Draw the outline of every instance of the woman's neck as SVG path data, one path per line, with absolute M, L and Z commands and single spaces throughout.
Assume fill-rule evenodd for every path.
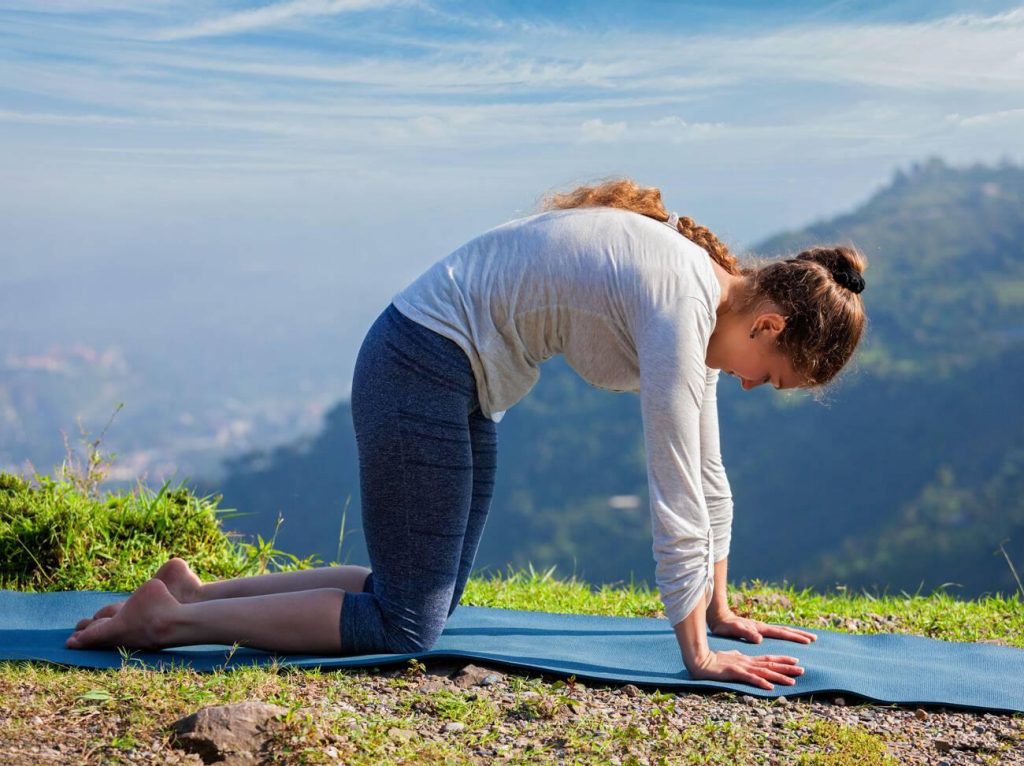
M 746 302 L 747 292 L 749 285 L 747 278 L 743 276 L 731 274 L 715 260 L 711 259 L 712 266 L 721 288 L 720 298 L 716 311 L 718 318 L 737 313 Z

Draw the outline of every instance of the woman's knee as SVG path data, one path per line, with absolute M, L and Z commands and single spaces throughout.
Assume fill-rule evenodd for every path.
M 384 633 L 386 648 L 382 651 L 399 654 L 426 652 L 433 648 L 443 631 L 444 623 L 438 624 L 435 620 L 427 624 L 417 625 L 413 627 L 405 627 L 385 629 Z
M 434 616 L 413 615 L 408 612 L 396 614 L 394 609 L 388 609 L 386 604 L 373 592 L 346 592 L 341 615 L 342 629 L 342 650 L 347 654 L 391 653 L 396 654 L 419 653 L 430 650 L 436 643 L 442 632 L 446 621 L 446 615 Z

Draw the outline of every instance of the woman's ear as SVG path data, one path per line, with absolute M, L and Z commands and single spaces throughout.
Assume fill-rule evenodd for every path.
M 786 318 L 780 314 L 775 312 L 762 313 L 756 318 L 751 331 L 753 333 L 766 333 L 770 335 L 774 338 L 778 336 L 785 327 L 786 322 Z

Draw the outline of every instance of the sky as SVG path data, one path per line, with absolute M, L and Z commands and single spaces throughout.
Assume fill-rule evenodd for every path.
M 354 223 L 353 233 L 364 237 L 377 224 L 451 229 L 455 242 L 534 208 L 544 192 L 621 174 L 662 189 L 668 207 L 701 219 L 736 245 L 846 209 L 887 179 L 895 167 L 936 153 L 955 163 L 1024 158 L 1024 7 L 997 3 L 492 3 L 386 0 L 294 0 L 274 3 L 32 0 L 0 4 L 0 170 L 3 224 L 30 251 L 96 237 L 107 243 L 106 227 L 136 231 L 141 219 L 158 230 L 191 220 L 214 227 L 211 259 L 224 237 L 262 237 L 316 246 Z M 417 266 L 443 253 L 415 255 Z
M 895 169 L 937 155 L 954 164 L 1024 160 L 1024 6 L 997 2 L 476 3 L 439 0 L 290 0 L 264 3 L 149 0 L 0 0 L 0 282 L 78 277 L 105 270 L 148 282 L 197 274 L 217 282 L 220 303 L 244 312 L 256 310 L 231 284 L 238 275 L 302 274 L 313 300 L 337 302 L 355 340 L 396 291 L 442 256 L 484 229 L 535 211 L 544 194 L 609 177 L 626 176 L 662 190 L 667 207 L 707 225 L 735 248 L 852 208 L 888 181 Z

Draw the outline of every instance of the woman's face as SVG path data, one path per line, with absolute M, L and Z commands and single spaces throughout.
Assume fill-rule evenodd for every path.
M 778 389 L 789 389 L 799 387 L 801 380 L 793 368 L 789 358 L 778 350 L 776 340 L 785 325 L 784 317 L 775 313 L 766 313 L 753 318 L 728 322 L 716 328 L 709 345 L 707 364 L 739 379 L 744 390 L 749 390 L 766 383 Z
M 797 387 L 798 378 L 787 358 L 777 351 L 761 349 L 749 349 L 734 355 L 731 366 L 722 368 L 724 372 L 738 378 L 744 390 L 749 390 L 763 384 L 768 384 L 780 390 Z

